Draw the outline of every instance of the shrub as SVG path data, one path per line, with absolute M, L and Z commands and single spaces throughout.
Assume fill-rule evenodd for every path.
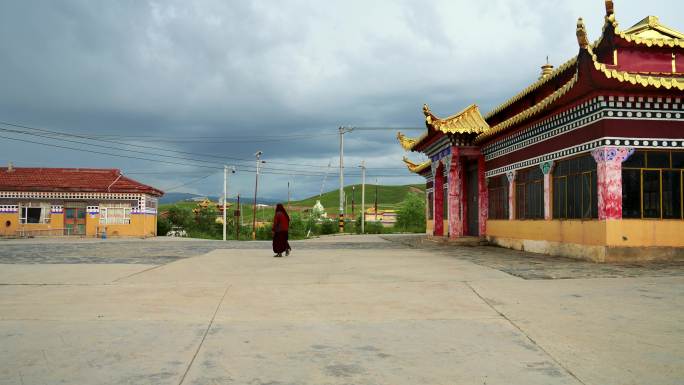
M 320 234 L 324 235 L 333 234 L 339 231 L 337 222 L 335 220 L 327 219 L 323 219 L 320 225 Z
M 166 236 L 166 235 L 171 229 L 171 222 L 166 218 L 162 217 L 158 217 L 157 220 L 157 235 L 160 236 Z
M 425 232 L 425 201 L 415 194 L 409 193 L 403 202 L 402 202 L 398 211 L 397 220 L 395 227 L 398 231 L 419 232 Z

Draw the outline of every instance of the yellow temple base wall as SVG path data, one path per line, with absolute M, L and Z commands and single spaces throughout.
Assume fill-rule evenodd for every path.
M 487 239 L 494 244 L 509 248 L 551 255 L 556 255 L 599 262 L 667 260 L 684 258 L 684 222 L 680 220 L 625 220 L 604 221 L 556 220 L 547 221 L 543 220 L 488 220 L 487 225 Z
M 426 223 L 426 234 L 431 235 L 433 234 L 434 228 L 434 220 L 427 220 Z

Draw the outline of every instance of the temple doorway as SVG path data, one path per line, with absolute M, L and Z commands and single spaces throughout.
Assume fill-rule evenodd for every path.
M 468 162 L 466 169 L 466 200 L 467 208 L 466 213 L 467 231 L 466 235 L 473 236 L 479 236 L 479 209 L 478 174 L 478 166 L 477 162 Z

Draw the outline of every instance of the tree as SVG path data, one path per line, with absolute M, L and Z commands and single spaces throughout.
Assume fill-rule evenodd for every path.
M 398 211 L 397 221 L 395 226 L 403 231 L 420 232 L 424 232 L 426 222 L 425 213 L 425 201 L 418 195 L 413 193 L 409 193 L 403 202 L 402 202 Z

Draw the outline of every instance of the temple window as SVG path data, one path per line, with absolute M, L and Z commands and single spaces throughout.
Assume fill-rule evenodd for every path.
M 516 214 L 516 219 L 544 219 L 543 173 L 539 166 L 517 171 L 515 184 Z
M 553 219 L 587 219 L 598 218 L 597 179 L 597 165 L 591 155 L 584 155 L 582 156 L 557 162 L 553 174 L 553 182 L 552 186 L 553 200 Z
M 505 174 L 490 178 L 489 177 L 488 186 L 488 201 L 489 199 L 488 208 L 488 219 L 509 219 L 508 195 L 509 185 L 506 175 Z
M 100 206 L 100 224 L 130 224 L 130 220 L 131 214 L 132 209 L 130 204 L 104 204 Z
M 683 219 L 683 214 L 682 206 L 683 192 L 682 184 L 684 180 L 684 151 L 645 151 L 641 150 L 636 152 L 623 163 L 622 168 L 623 218 L 674 219 Z

